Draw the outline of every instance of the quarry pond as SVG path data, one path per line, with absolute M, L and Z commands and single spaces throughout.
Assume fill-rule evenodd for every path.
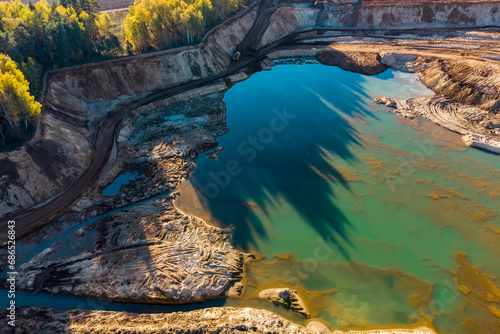
M 257 259 L 246 263 L 243 297 L 226 299 L 225 306 L 251 306 L 269 309 L 295 321 L 305 323 L 300 316 L 259 299 L 258 292 L 268 288 L 291 287 L 302 297 L 312 317 L 324 322 L 331 328 L 359 328 L 389 326 L 433 325 L 439 333 L 477 333 L 498 331 L 500 311 L 500 294 L 497 278 L 500 274 L 500 251 L 498 244 L 500 229 L 500 160 L 493 154 L 466 147 L 458 136 L 423 119 L 408 119 L 397 116 L 371 101 L 378 96 L 405 98 L 433 95 L 414 75 L 390 70 L 376 76 L 365 76 L 318 64 L 282 64 L 269 71 L 260 72 L 231 88 L 225 95 L 228 133 L 220 137 L 218 151 L 198 156 L 196 170 L 182 186 L 176 205 L 184 212 L 199 216 L 215 226 L 236 226 L 234 242 L 240 249 L 257 254 Z
M 500 161 L 496 155 L 464 146 L 460 136 L 421 118 L 404 118 L 373 102 L 374 97 L 385 96 L 401 99 L 433 95 L 414 74 L 388 70 L 376 76 L 367 76 L 307 61 L 287 60 L 269 70 L 256 73 L 213 98 L 197 97 L 206 100 L 197 107 L 204 115 L 158 116 L 163 122 L 185 124 L 185 137 L 192 141 L 197 128 L 222 126 L 217 147 L 200 154 L 191 175 L 175 188 L 63 228 L 54 236 L 37 246 L 27 244 L 17 265 L 23 265 L 48 249 L 56 250 L 48 265 L 61 266 L 62 261 L 70 262 L 94 249 L 98 228 L 132 222 L 120 233 L 126 238 L 141 216 L 153 226 L 166 216 L 147 215 L 148 211 L 162 211 L 155 203 L 166 201 L 173 192 L 180 194 L 166 213 L 172 223 L 188 218 L 191 224 L 202 224 L 183 214 L 194 215 L 217 227 L 235 226 L 232 243 L 241 251 L 256 255 L 244 264 L 242 295 L 180 305 L 145 304 L 138 300 L 128 302 L 102 301 L 71 296 L 20 292 L 17 301 L 19 306 L 47 306 L 64 309 L 123 311 L 139 313 L 166 313 L 229 306 L 267 309 L 303 326 L 310 320 L 320 321 L 332 329 L 434 327 L 438 333 L 495 333 L 500 325 L 500 290 L 497 278 L 500 274 L 500 211 Z M 310 315 L 309 319 L 258 297 L 263 290 L 285 287 L 296 290 Z M 130 196 L 131 183 L 145 181 L 143 172 L 124 171 L 102 190 L 103 197 Z M 225 264 L 226 247 L 212 256 L 222 260 L 206 270 L 211 273 L 214 268 Z M 218 123 L 208 123 L 211 103 L 216 107 Z M 109 268 L 132 268 L 137 261 L 127 261 Z M 195 234 L 188 230 L 187 234 L 212 238 L 220 234 Z M 155 260 L 165 255 L 165 248 L 154 253 Z M 151 247 L 132 255 L 150 254 Z M 105 280 L 106 291 L 115 289 Z M 160 271 L 148 269 L 153 277 Z

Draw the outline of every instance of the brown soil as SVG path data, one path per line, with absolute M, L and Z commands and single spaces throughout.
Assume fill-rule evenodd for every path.
M 380 62 L 377 54 L 361 52 L 341 52 L 334 50 L 328 51 L 320 51 L 316 58 L 321 64 L 337 66 L 345 70 L 360 73 L 375 75 L 383 72 L 388 68 Z
M 485 60 L 466 59 L 444 59 L 435 61 L 432 66 L 426 69 L 422 73 L 421 80 L 430 88 L 438 94 L 461 103 L 478 106 L 484 109 L 495 113 L 500 110 L 500 65 L 496 62 L 489 62 Z
M 74 334 L 83 333 L 103 334 L 108 333 L 174 333 L 180 334 L 207 333 L 277 333 L 287 334 L 291 333 L 300 334 L 312 333 L 304 328 L 268 311 L 248 308 L 243 309 L 235 308 L 213 308 L 188 312 L 182 312 L 166 314 L 136 314 L 123 312 L 89 311 L 78 310 L 70 311 L 57 311 L 53 309 L 32 307 L 19 310 L 16 319 L 16 333 L 70 333 Z M 0 333 L 9 333 L 9 327 L 6 323 L 7 316 L 5 311 L 1 313 L 0 326 Z
M 84 334 L 124 333 L 133 334 L 160 333 L 193 334 L 218 333 L 297 334 L 331 334 L 328 328 L 319 322 L 312 322 L 306 327 L 294 323 L 269 311 L 252 308 L 237 308 L 231 307 L 211 308 L 187 312 L 180 312 L 165 314 L 138 314 L 123 312 L 91 311 L 78 310 L 66 311 L 58 311 L 50 308 L 34 307 L 25 307 L 18 310 L 16 318 L 16 333 L 46 333 L 57 334 L 61 333 Z M 367 334 L 386 333 L 409 334 L 436 334 L 432 329 L 422 327 L 418 328 L 383 330 L 363 330 L 335 331 L 336 334 Z M 0 333 L 9 333 L 10 328 L 6 325 L 7 311 L 2 311 L 0 321 Z

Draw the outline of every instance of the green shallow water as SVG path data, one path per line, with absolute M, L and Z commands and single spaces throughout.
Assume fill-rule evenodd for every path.
M 300 322 L 298 316 L 256 298 L 256 293 L 263 288 L 286 286 L 294 287 L 304 297 L 313 317 L 326 323 L 331 328 L 401 326 L 432 323 L 441 333 L 488 333 L 498 329 L 500 321 L 487 307 L 500 307 L 495 296 L 486 301 L 476 296 L 487 293 L 480 289 L 466 295 L 458 287 L 462 284 L 455 274 L 459 267 L 457 253 L 466 253 L 469 264 L 489 276 L 489 280 L 498 286 L 497 278 L 500 274 L 500 251 L 497 246 L 500 239 L 500 157 L 464 147 L 459 137 L 423 119 L 405 120 L 371 103 L 373 98 L 381 95 L 403 98 L 431 95 L 416 75 L 392 71 L 369 77 L 318 64 L 308 65 L 280 65 L 236 85 L 225 94 L 229 132 L 218 140 L 224 148 L 216 160 L 198 157 L 198 166 L 190 179 L 210 219 L 223 225 L 234 224 L 237 228 L 234 242 L 242 249 L 259 254 L 262 258 L 246 265 L 245 290 L 242 298 L 229 298 L 225 304 L 265 307 Z M 185 202 L 180 208 L 195 214 Z

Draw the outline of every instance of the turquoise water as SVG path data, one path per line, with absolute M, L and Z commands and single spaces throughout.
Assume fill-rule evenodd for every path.
M 237 228 L 234 241 L 239 248 L 259 254 L 262 259 L 248 263 L 245 280 L 246 287 L 242 299 L 228 299 L 225 305 L 249 305 L 268 308 L 300 322 L 298 316 L 258 300 L 256 296 L 260 289 L 282 286 L 294 287 L 305 299 L 313 317 L 326 323 L 331 328 L 361 328 L 381 326 L 433 325 L 441 333 L 488 333 L 498 329 L 500 319 L 491 311 L 492 307 L 500 308 L 500 297 L 483 298 L 486 294 L 494 295 L 500 273 L 500 220 L 498 203 L 500 195 L 500 157 L 465 147 L 458 136 L 422 119 L 409 120 L 401 118 L 372 103 L 373 98 L 381 95 L 402 98 L 432 95 L 415 75 L 392 71 L 375 76 L 365 76 L 318 64 L 310 65 L 280 65 L 236 85 L 226 93 L 228 133 L 218 139 L 224 149 L 215 161 L 200 154 L 197 166 L 190 180 L 205 208 L 204 215 L 183 203 L 181 209 L 222 225 L 234 224 Z M 468 276 L 461 269 L 457 256 L 461 252 L 467 254 L 467 261 L 492 283 L 484 289 L 461 279 Z
M 176 115 L 168 116 L 164 117 L 165 120 L 176 121 L 176 120 L 180 120 L 185 118 L 185 115 L 183 114 L 178 114 L 180 115 Z
M 16 307 L 31 306 L 52 307 L 61 310 L 72 310 L 76 309 L 91 310 L 101 310 L 121 312 L 146 313 L 160 313 L 183 312 L 187 312 L 203 308 L 218 307 L 224 306 L 224 300 L 220 299 L 212 300 L 196 303 L 177 305 L 146 304 L 111 302 L 98 300 L 81 298 L 70 296 L 59 296 L 44 294 L 16 292 L 15 295 Z M 0 297 L 0 303 L 1 307 L 6 307 L 11 304 L 6 290 L 1 290 Z
M 122 185 L 130 183 L 130 182 L 135 180 L 138 178 L 143 178 L 146 176 L 142 175 L 137 174 L 139 173 L 133 172 L 127 172 L 120 174 L 115 180 L 115 181 L 103 189 L 102 194 L 102 195 L 107 196 L 113 196 L 118 194 L 120 190 Z

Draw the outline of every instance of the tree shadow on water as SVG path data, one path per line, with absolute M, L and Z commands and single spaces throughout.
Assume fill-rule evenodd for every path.
M 235 243 L 245 250 L 256 243 L 256 238 L 265 239 L 269 237 L 263 220 L 271 217 L 270 213 L 285 201 L 306 222 L 315 229 L 320 236 L 334 242 L 347 259 L 348 251 L 340 245 L 351 244 L 348 230 L 352 228 L 344 212 L 346 208 L 339 207 L 334 187 L 339 185 L 352 193 L 349 181 L 334 163 L 343 161 L 351 164 L 358 161 L 351 148 L 363 144 L 353 124 L 361 117 L 375 117 L 367 110 L 366 101 L 370 98 L 361 84 L 363 79 L 361 75 L 335 69 L 333 77 L 329 68 L 313 68 L 312 74 L 306 66 L 298 66 L 307 69 L 293 70 L 294 66 L 278 66 L 270 72 L 259 73 L 250 79 L 235 86 L 226 94 L 227 120 L 230 132 L 218 139 L 224 149 L 216 161 L 200 156 L 197 161 L 199 165 L 191 177 L 201 196 L 207 197 L 207 204 L 211 214 L 225 224 L 234 224 L 237 228 Z M 289 226 L 291 232 L 300 220 L 292 219 Z M 235 161 L 238 166 L 237 173 L 227 166 Z M 227 178 L 229 170 L 234 172 Z

